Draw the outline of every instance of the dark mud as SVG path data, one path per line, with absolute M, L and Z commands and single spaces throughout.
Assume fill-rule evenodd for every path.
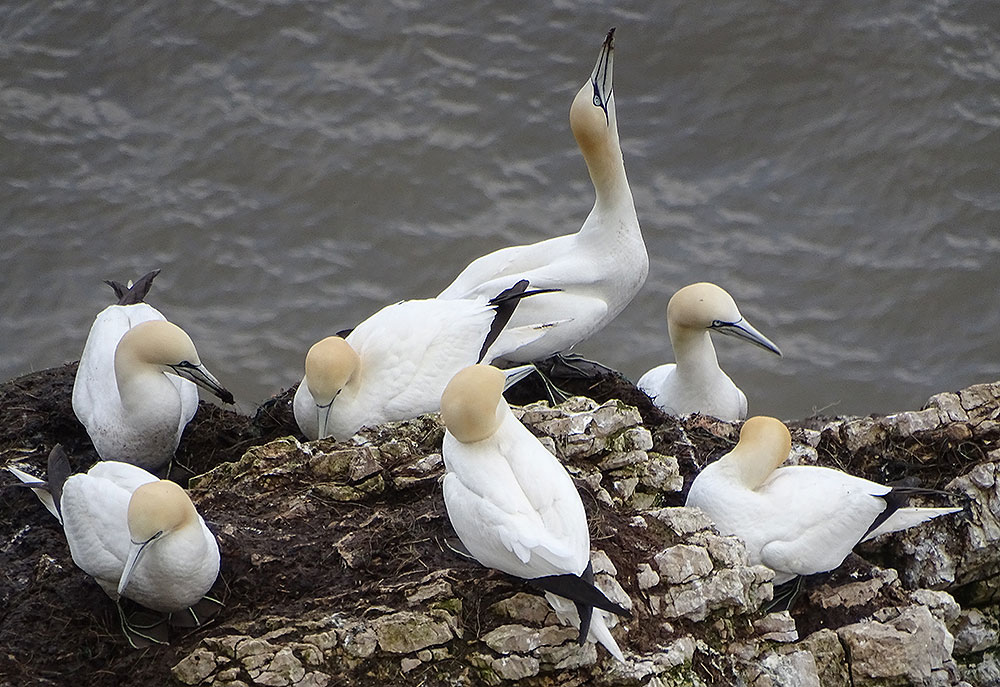
M 262 465 L 241 474 L 248 450 L 283 436 L 299 436 L 291 412 L 291 388 L 264 403 L 251 418 L 205 402 L 181 441 L 172 477 L 187 486 L 187 478 L 229 462 L 224 479 L 195 481 L 191 496 L 219 539 L 223 565 L 217 592 L 227 604 L 209 625 L 172 638 L 171 646 L 134 651 L 122 637 L 113 603 L 71 560 L 60 526 L 26 489 L 12 487 L 13 478 L 4 478 L 0 514 L 0 685 L 160 685 L 170 683 L 170 669 L 205 637 L 238 623 L 246 631 L 265 616 L 295 617 L 313 612 L 343 610 L 355 616 L 405 607 L 406 594 L 427 575 L 443 574 L 462 602 L 461 619 L 468 636 L 478 636 L 503 622 L 486 611 L 493 602 L 529 587 L 456 555 L 446 543 L 455 537 L 447 520 L 438 481 L 441 466 L 417 471 L 415 463 L 440 451 L 442 428 L 432 416 L 412 421 L 405 440 L 372 429 L 366 436 L 382 450 L 364 473 L 345 476 L 347 494 L 319 489 L 316 475 L 339 469 L 330 458 L 304 460 L 292 442 L 288 450 L 298 460 Z M 84 431 L 71 412 L 70 397 L 75 365 L 68 365 L 14 379 L 0 387 L 0 453 L 5 461 L 21 461 L 42 476 L 47 453 L 56 442 L 66 446 L 75 470 L 85 470 L 97 458 Z M 557 380 L 562 389 L 602 401 L 615 397 L 638 407 L 654 439 L 654 451 L 677 456 L 687 485 L 701 467 L 729 450 L 737 439 L 733 426 L 697 416 L 683 421 L 662 414 L 635 386 L 614 372 L 597 378 Z M 819 448 L 821 460 L 879 480 L 896 474 L 926 479 L 936 488 L 986 453 L 988 445 L 943 436 L 889 440 L 868 458 L 851 455 L 837 438 L 824 435 Z M 636 617 L 630 622 L 629 647 L 650 652 L 669 637 L 644 619 L 641 594 L 634 578 L 636 551 L 657 549 L 657 541 L 635 542 L 636 532 L 626 526 L 631 513 L 602 507 L 585 487 L 581 489 L 596 548 L 604 549 L 620 570 L 618 580 L 636 603 Z M 835 616 L 811 607 L 808 593 L 795 611 L 803 629 L 854 623 L 871 609 L 858 608 Z M 544 396 L 544 390 L 520 387 L 510 401 L 524 403 Z M 862 561 L 835 573 L 845 579 L 863 579 L 867 565 Z M 717 684 L 716 668 L 706 663 L 700 670 L 708 684 Z M 331 441 L 319 445 L 335 457 L 337 445 Z M 669 505 L 682 505 L 682 493 L 671 496 Z

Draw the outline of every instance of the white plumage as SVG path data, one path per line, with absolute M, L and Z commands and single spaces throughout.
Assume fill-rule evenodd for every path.
M 354 328 L 345 338 L 329 337 L 312 346 L 306 358 L 306 372 L 293 398 L 293 411 L 299 428 L 310 439 L 329 436 L 342 440 L 350 437 L 363 427 L 412 418 L 438 410 L 442 392 L 453 375 L 461 369 L 482 360 L 489 362 L 508 351 L 501 342 L 492 343 L 491 331 L 499 315 L 495 297 L 492 301 L 482 298 L 443 301 L 434 299 L 407 300 L 383 308 Z M 531 329 L 514 332 L 505 340 L 507 344 L 539 335 Z M 529 295 L 515 306 L 519 309 L 526 302 L 544 295 Z M 507 307 L 514 307 L 515 303 L 508 300 Z M 519 295 L 509 297 L 516 301 Z
M 173 483 L 163 484 L 152 474 L 134 465 L 113 461 L 100 461 L 87 472 L 70 476 L 63 484 L 57 513 L 51 500 L 43 502 L 62 523 L 74 563 L 94 578 L 112 599 L 117 599 L 130 556 L 134 561 L 121 594 L 149 609 L 171 613 L 189 608 L 204 597 L 218 576 L 220 558 L 216 540 L 181 488 Z M 35 478 L 19 470 L 10 470 L 25 483 L 37 482 Z M 154 530 L 146 535 L 140 526 L 145 518 Z M 167 493 L 149 495 L 150 488 Z M 133 497 L 143 485 L 149 485 Z
M 710 517 L 722 533 L 737 536 L 745 542 L 751 564 L 764 564 L 776 572 L 774 583 L 779 584 L 799 576 L 828 571 L 838 567 L 857 544 L 885 533 L 907 528 L 932 518 L 962 510 L 958 508 L 927 508 L 905 507 L 887 513 L 888 502 L 882 497 L 890 494 L 893 488 L 829 468 L 812 466 L 779 466 L 789 455 L 792 440 L 785 425 L 775 418 L 753 417 L 744 424 L 738 444 L 732 451 L 702 470 L 691 485 L 686 505 L 699 507 Z M 871 527 L 885 513 L 889 516 L 876 528 Z
M 515 418 L 501 395 L 504 376 L 494 368 L 478 365 L 460 372 L 448 386 L 442 399 L 442 417 L 447 427 L 442 450 L 446 471 L 443 483 L 444 498 L 450 521 L 465 547 L 481 564 L 528 580 L 551 575 L 583 575 L 590 562 L 590 540 L 585 511 L 575 485 L 559 461 Z M 601 642 L 618 660 L 625 660 L 608 627 L 609 613 L 594 608 L 589 634 L 590 640 Z M 578 627 L 580 621 L 573 603 L 547 591 L 546 596 L 559 615 Z
M 670 299 L 667 309 L 668 330 L 676 362 L 655 367 L 644 374 L 637 384 L 662 410 L 675 415 L 699 413 L 734 422 L 746 419 L 748 408 L 746 396 L 720 367 L 710 333 L 714 331 L 737 337 L 780 355 L 780 350 L 742 317 L 733 298 L 724 290 L 714 284 L 703 282 L 683 287 Z
M 191 339 L 178 327 L 169 323 L 158 310 L 141 301 L 155 272 L 139 281 L 134 290 L 122 292 L 121 304 L 109 305 L 95 318 L 82 353 L 72 392 L 72 405 L 75 414 L 86 429 L 99 455 L 106 460 L 118 460 L 153 469 L 163 466 L 172 458 L 184 429 L 198 409 L 198 384 L 230 404 L 234 399 L 201 364 Z
M 491 295 L 516 279 L 527 279 L 533 288 L 557 288 L 561 291 L 539 296 L 521 305 L 510 323 L 515 328 L 548 325 L 539 338 L 509 346 L 504 359 L 527 362 L 568 350 L 604 327 L 630 302 L 647 278 L 648 260 L 624 166 L 617 129 L 612 83 L 613 28 L 604 42 L 592 76 L 575 97 L 570 114 L 571 126 L 585 160 L 597 194 L 593 209 L 578 232 L 527 245 L 503 248 L 474 260 L 437 298 L 449 299 Z M 504 333 L 500 341 L 513 335 Z

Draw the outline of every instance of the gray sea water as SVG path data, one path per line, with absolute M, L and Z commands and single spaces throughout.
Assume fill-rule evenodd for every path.
M 577 350 L 634 378 L 671 357 L 664 308 L 674 290 L 693 281 L 713 280 L 732 292 L 745 316 L 784 350 L 783 359 L 724 336 L 716 343 L 722 365 L 749 396 L 751 411 L 792 419 L 814 414 L 863 414 L 917 408 L 933 393 L 1000 378 L 1000 11 L 995 0 L 795 3 L 757 0 L 738 3 L 528 3 L 407 0 L 365 3 L 276 0 L 106 2 L 13 0 L 0 6 L 0 379 L 78 359 L 92 319 L 113 296 L 102 279 L 125 280 L 162 267 L 148 300 L 191 334 L 204 361 L 250 413 L 258 402 L 299 380 L 308 345 L 399 299 L 435 296 L 472 258 L 494 249 L 576 231 L 592 207 L 593 191 L 567 122 L 569 102 L 589 75 L 608 27 L 617 26 L 614 86 L 625 161 L 651 262 L 648 282 L 625 313 Z

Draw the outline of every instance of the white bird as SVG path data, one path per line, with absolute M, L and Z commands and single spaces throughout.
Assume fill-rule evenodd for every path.
M 472 261 L 437 298 L 450 299 L 492 295 L 516 279 L 527 279 L 534 288 L 556 288 L 560 291 L 532 299 L 519 307 L 512 320 L 511 327 L 544 327 L 539 338 L 513 347 L 502 357 L 510 361 L 529 362 L 567 351 L 607 325 L 630 302 L 645 281 L 648 270 L 648 260 L 626 174 L 618 135 L 612 84 L 613 28 L 607 35 L 590 79 L 577 94 L 570 109 L 570 124 L 588 168 L 597 195 L 593 209 L 578 232 L 527 245 L 503 248 Z
M 448 385 L 441 399 L 441 416 L 446 428 L 442 451 L 446 471 L 443 483 L 444 498 L 450 522 L 467 550 L 481 564 L 530 581 L 543 590 L 560 619 L 580 628 L 580 644 L 587 639 L 601 643 L 619 661 L 625 660 L 608 626 L 609 612 L 627 615 L 628 611 L 607 599 L 593 584 L 589 532 L 583 504 L 571 478 L 556 458 L 514 417 L 502 396 L 504 373 L 490 366 L 476 365 L 460 371 Z
M 453 375 L 462 368 L 480 361 L 491 361 L 508 351 L 495 342 L 522 299 L 530 300 L 542 291 L 527 290 L 527 281 L 522 280 L 489 300 L 482 298 L 443 301 L 435 299 L 407 300 L 383 308 L 357 326 L 344 338 L 337 336 L 327 337 L 312 346 L 306 355 L 304 376 L 293 399 L 293 411 L 299 428 L 310 440 L 330 436 L 340 440 L 348 439 L 364 426 L 374 426 L 385 422 L 409 419 L 438 410 L 442 391 Z M 513 332 L 507 343 L 539 335 L 533 329 Z
M 677 363 L 661 365 L 646 372 L 636 385 L 651 398 L 656 406 L 671 414 L 680 415 L 699 413 L 734 422 L 746 419 L 748 407 L 746 396 L 720 368 L 710 334 L 714 331 L 736 337 L 755 344 L 780 356 L 781 352 L 769 339 L 755 329 L 740 313 L 735 302 L 728 292 L 714 284 L 703 282 L 689 285 L 676 292 L 668 302 L 667 311 L 668 332 Z
M 109 281 L 120 301 L 104 309 L 95 319 L 83 350 L 72 393 L 72 404 L 75 415 L 84 426 L 101 459 L 128 462 L 148 469 L 158 469 L 172 459 L 185 427 L 195 414 L 198 406 L 197 384 L 229 404 L 234 398 L 201 363 L 193 342 L 183 330 L 171 323 L 156 309 L 142 302 L 158 270 L 143 276 L 133 287 Z
M 787 426 L 775 418 L 757 416 L 747 420 L 741 429 L 739 441 L 732 451 L 702 470 L 692 484 L 685 504 L 702 509 L 723 534 L 734 535 L 745 541 L 750 564 L 764 564 L 775 571 L 774 584 L 781 584 L 794 578 L 832 570 L 841 564 L 857 544 L 885 533 L 908 528 L 932 518 L 962 510 L 958 508 L 930 508 L 902 507 L 907 493 L 918 493 L 922 490 L 889 487 L 833 469 L 814 466 L 779 466 L 789 456 L 791 439 Z
M 49 482 L 45 483 L 13 467 L 7 468 L 38 494 L 43 503 L 62 524 L 74 563 L 97 581 L 111 599 L 128 598 L 149 609 L 166 613 L 176 613 L 190 608 L 200 601 L 214 584 L 219 572 L 220 558 L 217 542 L 184 490 L 174 482 L 163 480 L 132 464 L 114 461 L 99 461 L 88 472 L 69 476 L 69 463 L 58 444 L 49 456 Z

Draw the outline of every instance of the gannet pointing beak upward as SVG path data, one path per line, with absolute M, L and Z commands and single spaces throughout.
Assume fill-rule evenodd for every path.
M 792 441 L 788 430 L 780 420 L 760 416 L 747 419 L 741 430 L 739 441 L 732 451 L 702 470 L 692 483 L 685 505 L 699 507 L 712 519 L 721 533 L 738 536 L 745 542 L 751 565 L 761 563 L 775 571 L 774 584 L 780 584 L 799 576 L 828 571 L 837 567 L 858 543 L 887 532 L 904 529 L 941 515 L 956 512 L 961 508 L 932 508 L 900 507 L 903 495 L 921 490 L 898 490 L 829 468 L 813 466 L 780 466 L 789 456 Z
M 580 496 L 565 469 L 513 415 L 502 395 L 504 376 L 501 371 L 483 364 L 462 369 L 448 384 L 441 398 L 441 415 L 447 429 L 442 448 L 446 471 L 443 483 L 444 498 L 449 518 L 458 536 L 471 555 L 483 565 L 528 580 L 546 591 L 546 597 L 561 619 L 580 627 L 580 641 L 599 641 L 616 659 L 625 660 L 608 627 L 609 613 L 627 614 L 627 610 L 608 600 L 593 584 L 588 525 Z
M 577 233 L 559 236 L 532 244 L 503 248 L 472 261 L 437 298 L 450 299 L 492 295 L 513 279 L 527 279 L 533 288 L 556 288 L 560 291 L 523 302 L 511 321 L 511 328 L 536 328 L 540 336 L 516 343 L 503 357 L 509 361 L 529 362 L 566 351 L 605 327 L 630 302 L 647 278 L 648 260 L 625 170 L 617 127 L 613 83 L 614 28 L 605 37 L 593 73 L 576 94 L 570 109 L 570 126 L 586 163 L 597 196 L 592 210 Z M 505 331 L 500 341 L 515 336 Z
M 686 286 L 675 293 L 667 305 L 668 330 L 677 363 L 658 366 L 645 373 L 636 385 L 648 394 L 657 406 L 670 414 L 685 415 L 698 412 L 732 422 L 744 419 L 747 414 L 747 400 L 745 395 L 720 368 L 710 335 L 713 331 L 736 337 L 781 356 L 780 349 L 743 318 L 730 294 L 714 284 L 703 282 Z

